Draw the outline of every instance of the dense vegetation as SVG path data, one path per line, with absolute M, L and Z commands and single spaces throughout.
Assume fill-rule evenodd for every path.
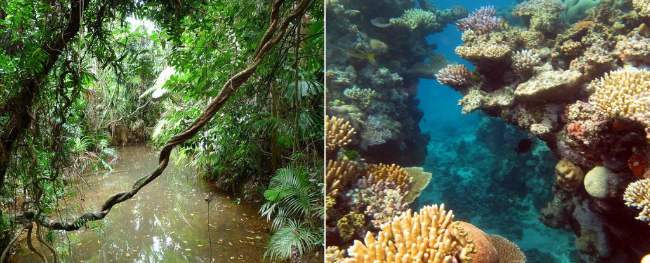
M 243 1 L 203 0 L 170 1 L 11 0 L 0 2 L 0 82 L 0 191 L 1 197 L 0 234 L 3 259 L 21 232 L 36 233 L 37 240 L 52 251 L 39 257 L 57 259 L 53 244 L 57 241 L 52 231 L 74 231 L 91 222 L 108 216 L 112 206 L 129 199 L 164 171 L 171 150 L 175 148 L 199 172 L 241 199 L 266 202 L 259 212 L 273 221 L 274 234 L 266 254 L 272 258 L 297 258 L 322 244 L 322 190 L 323 14 L 322 2 L 310 0 Z M 119 159 L 115 146 L 146 141 L 162 149 L 159 168 L 136 183 L 133 190 L 108 197 L 102 210 L 81 215 L 60 215 L 62 200 L 76 192 L 71 185 L 87 170 L 111 169 L 111 162 Z

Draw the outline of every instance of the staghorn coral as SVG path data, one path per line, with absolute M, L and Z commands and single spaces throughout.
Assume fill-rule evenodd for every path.
M 423 189 L 427 187 L 431 179 L 432 174 L 424 171 L 423 167 L 407 167 L 402 169 L 409 174 L 411 178 L 411 185 L 410 189 L 403 200 L 407 203 L 411 203 L 418 197 L 419 197 Z
M 494 6 L 485 6 L 478 9 L 466 18 L 458 20 L 456 24 L 458 29 L 462 31 L 468 30 L 472 30 L 477 33 L 482 34 L 501 28 L 503 21 L 499 18 L 495 16 L 495 11 Z
M 325 119 L 326 127 L 326 146 L 327 150 L 331 151 L 335 151 L 351 142 L 353 137 L 356 133 L 355 129 L 350 125 L 350 123 L 342 119 L 335 117 L 331 117 L 327 114 Z
M 394 164 L 390 165 L 382 164 L 370 164 L 367 169 L 367 173 L 373 177 L 373 183 L 381 180 L 392 183 L 396 184 L 402 191 L 404 193 L 410 189 L 411 185 L 411 177 L 403 168 L 398 165 Z
M 377 95 L 376 91 L 369 88 L 362 89 L 356 86 L 352 87 L 354 88 L 349 88 L 344 90 L 343 95 L 349 98 L 353 101 L 358 103 L 362 108 L 366 108 L 370 107 L 372 103 L 375 99 Z
M 422 9 L 413 8 L 405 11 L 403 15 L 398 18 L 394 18 L 390 19 L 390 23 L 393 24 L 406 27 L 412 30 L 419 28 L 423 28 L 438 27 L 437 22 L 436 14 Z
M 435 76 L 439 83 L 443 85 L 447 85 L 453 87 L 459 87 L 470 84 L 472 80 L 472 73 L 468 70 L 466 66 L 458 64 L 449 64 L 444 68 L 439 71 Z
M 599 109 L 613 118 L 621 118 L 635 121 L 636 120 L 643 119 L 648 112 L 648 92 L 650 92 L 650 72 L 645 69 L 641 70 L 634 68 L 625 68 L 607 73 L 602 78 L 593 80 L 589 85 L 588 89 L 595 91 L 589 98 L 590 103 L 596 105 Z
M 624 193 L 623 198 L 627 206 L 636 208 L 641 210 L 641 211 L 636 219 L 643 221 L 650 222 L 650 178 L 647 179 L 639 180 L 628 185 Z
M 532 73 L 533 67 L 537 66 L 541 63 L 541 59 L 538 54 L 530 50 L 525 49 L 520 51 L 515 52 L 512 56 L 513 66 L 520 74 L 528 76 Z
M 555 167 L 556 179 L 558 186 L 567 191 L 573 191 L 578 188 L 581 184 L 583 179 L 583 172 L 581 168 L 577 166 L 571 161 L 567 159 L 561 159 Z
M 499 263 L 525 263 L 527 262 L 525 254 L 521 250 L 515 243 L 501 236 L 497 235 L 489 235 L 488 237 L 490 242 L 495 248 L 499 257 Z
M 638 12 L 639 16 L 646 17 L 650 17 L 650 0 L 633 0 L 633 5 L 636 11 Z
M 380 231 L 376 234 L 377 238 L 371 232 L 367 232 L 364 242 L 355 239 L 353 246 L 348 249 L 348 257 L 343 261 L 347 263 L 353 263 L 374 262 L 379 263 L 410 262 L 451 263 L 453 258 L 460 253 L 459 244 L 456 238 L 452 237 L 452 233 L 449 229 L 453 219 L 453 212 L 444 210 L 444 205 L 424 206 L 418 213 L 412 214 L 410 210 L 395 218 L 389 223 L 383 225 Z
M 353 180 L 357 177 L 357 174 L 361 172 L 361 170 L 356 162 L 348 160 L 329 160 L 327 164 L 326 171 L 326 190 L 327 196 L 335 197 L 339 192 L 339 190 L 343 189 Z

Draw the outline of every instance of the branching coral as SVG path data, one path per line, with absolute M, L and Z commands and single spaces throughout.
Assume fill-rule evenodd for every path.
M 468 70 L 466 66 L 458 64 L 450 64 L 444 68 L 439 71 L 435 76 L 439 83 L 443 85 L 446 85 L 454 87 L 459 87 L 470 84 L 472 80 L 472 73 Z
M 325 119 L 326 125 L 326 133 L 327 143 L 326 148 L 331 151 L 335 151 L 351 142 L 353 137 L 356 133 L 354 128 L 350 124 L 350 123 L 342 119 L 335 117 L 330 117 L 328 114 Z
M 361 170 L 356 162 L 347 160 L 329 160 L 327 164 L 326 171 L 327 171 L 326 178 L 326 191 L 327 195 L 332 197 L 337 195 L 341 189 L 345 188 L 347 184 L 351 182 L 356 179 Z
M 628 185 L 625 191 L 623 198 L 627 206 L 636 208 L 641 210 L 637 219 L 643 221 L 650 222 L 650 178 L 647 179 L 639 180 Z
M 390 23 L 393 24 L 407 27 L 414 30 L 420 27 L 425 27 L 423 28 L 432 27 L 438 27 L 437 23 L 436 14 L 422 9 L 413 8 L 406 10 L 402 16 L 398 18 L 394 18 L 390 19 Z
M 489 32 L 501 28 L 502 24 L 503 23 L 501 19 L 495 16 L 495 10 L 493 6 L 485 6 L 487 7 L 482 7 L 471 14 L 467 18 L 461 19 L 456 24 L 459 30 L 465 31 L 466 30 L 472 30 L 480 34 L 488 33 Z
M 355 239 L 353 246 L 348 249 L 349 258 L 345 259 L 344 262 L 351 263 L 376 262 L 380 263 L 415 262 L 450 263 L 460 251 L 458 242 L 449 229 L 453 219 L 453 212 L 444 210 L 444 205 L 424 206 L 419 213 L 412 214 L 410 210 L 382 226 L 382 230 L 377 235 L 377 239 L 371 232 L 367 232 L 364 242 Z
M 595 105 L 611 117 L 633 120 L 638 120 L 644 118 L 649 111 L 648 102 L 648 92 L 650 92 L 650 72 L 645 69 L 641 70 L 634 68 L 625 68 L 605 74 L 602 78 L 592 81 L 589 86 L 594 92 L 589 99 L 590 103 Z
M 345 256 L 345 252 L 344 250 L 340 250 L 337 246 L 328 246 L 326 249 L 325 262 L 330 263 L 341 263 Z
M 366 108 L 370 107 L 372 103 L 375 99 L 377 96 L 377 94 L 375 90 L 368 88 L 362 89 L 356 86 L 352 87 L 354 88 L 349 88 L 344 90 L 343 95 L 351 99 L 356 102 L 358 102 L 361 107 Z
M 541 59 L 538 54 L 530 50 L 522 50 L 516 52 L 512 55 L 513 65 L 518 72 L 523 75 L 528 75 L 531 73 L 534 66 L 538 66 L 541 62 Z
M 404 193 L 410 189 L 411 185 L 411 176 L 398 165 L 392 164 L 393 165 L 379 164 L 373 164 L 368 166 L 367 171 L 368 174 L 371 175 L 375 183 L 382 180 L 388 183 L 393 183 L 397 185 L 402 191 Z

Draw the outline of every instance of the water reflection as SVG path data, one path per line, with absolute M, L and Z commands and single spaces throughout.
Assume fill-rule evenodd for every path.
M 64 262 L 209 262 L 210 256 L 209 232 L 212 240 L 212 255 L 215 262 L 262 262 L 262 256 L 269 238 L 268 223 L 257 214 L 257 208 L 249 205 L 236 205 L 229 197 L 215 192 L 214 199 L 210 204 L 210 225 L 208 225 L 207 204 L 203 199 L 211 189 L 210 185 L 196 178 L 192 170 L 181 165 L 177 166 L 173 160 L 163 175 L 142 190 L 132 199 L 116 206 L 103 222 L 103 226 L 96 229 L 84 229 L 68 235 L 58 235 L 56 244 Z M 83 211 L 97 210 L 105 199 L 112 194 L 129 188 L 137 179 L 155 169 L 157 165 L 157 151 L 144 146 L 128 146 L 120 149 L 122 160 L 114 166 L 114 171 L 84 177 L 87 184 L 79 183 L 79 187 L 83 195 L 79 194 L 77 200 L 68 200 L 83 204 L 75 210 L 77 214 Z M 18 262 L 37 262 L 38 258 L 25 247 L 13 258 Z M 70 245 L 65 240 L 71 240 Z

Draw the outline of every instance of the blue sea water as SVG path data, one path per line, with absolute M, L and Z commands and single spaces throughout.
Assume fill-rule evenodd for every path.
M 554 166 L 557 161 L 542 141 L 534 139 L 533 149 L 528 153 L 517 155 L 514 150 L 519 140 L 529 137 L 523 131 L 503 123 L 500 119 L 485 116 L 481 113 L 463 115 L 457 103 L 462 97 L 459 92 L 440 84 L 435 80 L 421 79 L 417 97 L 420 101 L 419 108 L 424 111 L 424 117 L 420 123 L 421 130 L 431 136 L 428 148 L 428 156 L 424 165 L 426 171 L 433 173 L 432 181 L 419 198 L 419 206 L 437 203 L 444 203 L 453 210 L 458 220 L 467 221 L 492 234 L 499 234 L 518 244 L 526 254 L 529 262 L 578 262 L 574 234 L 568 231 L 553 229 L 546 226 L 537 219 L 541 209 L 552 197 L 551 189 L 555 179 Z M 435 52 L 445 55 L 449 61 L 466 65 L 472 71 L 473 65 L 457 56 L 454 51 L 457 46 L 462 45 L 461 33 L 452 23 L 442 32 L 430 36 L 426 39 L 437 46 Z M 436 6 L 443 10 L 454 5 L 461 5 L 471 12 L 483 6 L 492 5 L 498 10 L 518 4 L 514 1 L 496 0 L 467 1 L 435 1 Z

